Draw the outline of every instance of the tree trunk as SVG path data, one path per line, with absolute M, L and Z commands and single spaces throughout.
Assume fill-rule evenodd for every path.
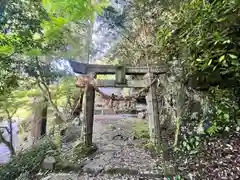
M 73 108 L 72 113 L 73 117 L 76 118 L 74 117 L 79 117 L 81 112 L 82 112 L 82 106 L 83 102 L 84 92 L 81 92 L 80 96 L 74 100 L 74 104 L 72 108 Z
M 15 155 L 16 153 L 15 152 L 15 148 L 14 150 L 13 144 L 11 138 L 12 140 L 12 134 L 11 136 L 12 132 L 11 130 L 8 132 L 10 136 L 10 141 L 8 141 L 4 138 L 2 133 L 0 131 L 0 142 L 2 142 L 7 146 L 11 153 L 11 155 Z
M 44 98 L 44 102 L 43 100 L 44 106 L 42 110 L 41 117 L 42 115 L 41 120 L 41 131 L 40 135 L 43 136 L 47 135 L 46 134 L 47 128 L 47 114 L 48 106 L 48 102 L 47 98 Z
M 34 104 L 33 117 L 31 124 L 31 133 L 32 143 L 33 143 L 37 140 L 41 138 L 42 135 L 46 134 L 47 115 L 47 103 L 46 98 L 42 99 L 35 100 Z

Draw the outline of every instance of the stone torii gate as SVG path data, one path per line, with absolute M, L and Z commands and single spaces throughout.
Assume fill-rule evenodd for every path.
M 77 86 L 81 88 L 85 87 L 84 96 L 83 110 L 84 132 L 84 140 L 86 146 L 92 146 L 92 141 L 93 127 L 94 111 L 95 93 L 98 87 L 112 87 L 121 88 L 125 87 L 132 88 L 146 88 L 147 92 L 146 96 L 148 115 L 149 126 L 150 140 L 155 143 L 160 143 L 160 124 L 158 108 L 156 95 L 157 83 L 158 82 L 153 80 L 156 79 L 156 75 L 162 74 L 166 73 L 168 69 L 166 65 L 156 66 L 148 66 L 134 67 L 128 66 L 128 67 L 117 65 L 118 66 L 111 65 L 107 65 L 87 64 L 74 61 L 69 61 L 69 63 L 75 73 L 85 75 L 92 73 L 96 74 L 115 74 L 115 80 L 98 80 L 95 75 L 94 80 L 94 85 L 88 82 L 83 85 Z M 126 80 L 125 75 L 142 75 L 144 80 Z

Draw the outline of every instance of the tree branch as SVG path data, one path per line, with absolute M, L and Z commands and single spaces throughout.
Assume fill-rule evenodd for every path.
M 0 126 L 0 129 L 6 129 L 8 133 L 10 136 L 10 141 L 7 141 L 3 136 L 3 134 L 0 130 L 0 142 L 2 142 L 7 146 L 11 153 L 11 155 L 14 155 L 15 154 L 15 150 L 12 143 L 12 129 L 11 131 L 6 127 Z M 12 127 L 11 125 L 10 128 Z
M 54 103 L 51 96 L 51 93 L 48 88 L 46 84 L 37 80 L 37 84 L 40 89 L 43 93 L 45 97 L 46 97 L 56 113 L 57 113 L 60 118 L 65 122 L 65 120 L 62 115 L 60 111 L 56 105 Z M 42 86 L 43 84 L 43 88 Z
M 45 97 L 46 97 L 53 108 L 54 110 L 61 119 L 62 120 L 65 122 L 65 118 L 62 115 L 60 111 L 54 102 L 53 102 L 51 93 L 49 89 L 48 85 L 46 85 L 44 78 L 43 72 L 41 70 L 41 66 L 40 66 L 38 58 L 36 56 L 36 62 L 37 68 L 39 73 L 37 77 L 36 75 L 35 78 L 37 82 L 37 84 L 40 89 L 43 93 Z
M 6 129 L 7 132 L 10 133 L 9 129 L 7 128 L 9 127 L 4 126 L 0 126 L 0 129 Z M 1 132 L 0 134 L 2 134 Z

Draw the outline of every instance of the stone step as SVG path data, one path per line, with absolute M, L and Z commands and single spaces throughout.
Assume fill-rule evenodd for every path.
M 125 174 L 130 175 L 138 175 L 139 177 L 146 178 L 161 178 L 164 176 L 159 172 L 155 171 L 155 172 L 144 171 L 140 171 L 135 169 L 120 167 L 118 168 L 113 168 L 103 171 L 103 173 L 108 174 L 116 174 L 127 175 Z
M 117 114 L 111 109 L 95 109 L 94 114 L 97 115 L 112 115 Z
M 138 175 L 120 174 L 110 174 L 104 173 L 100 174 L 96 177 L 95 177 L 90 174 L 84 173 L 85 174 L 71 173 L 51 173 L 46 176 L 41 178 L 40 180 L 166 180 L 161 175 L 157 176 Z

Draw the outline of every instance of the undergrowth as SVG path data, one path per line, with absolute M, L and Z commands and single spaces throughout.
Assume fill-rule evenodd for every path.
M 38 143 L 32 147 L 32 148 L 20 153 L 12 158 L 12 159 L 8 164 L 0 166 L 0 174 L 1 180 L 12 180 L 18 178 L 21 174 L 30 173 L 28 174 L 33 174 L 39 171 L 41 167 L 41 164 L 47 154 L 48 155 L 54 156 L 57 150 L 57 146 L 49 140 L 41 140 L 41 143 Z
M 4 165 L 0 165 L 0 174 L 1 180 L 15 180 L 13 179 L 21 180 L 36 179 L 36 175 L 41 171 L 46 171 L 42 167 L 42 163 L 46 156 L 50 156 L 55 158 L 56 162 L 55 168 L 50 171 L 57 172 L 68 172 L 72 171 L 77 172 L 81 171 L 82 166 L 81 163 L 82 158 L 90 155 L 96 151 L 96 146 L 90 147 L 89 148 L 85 147 L 83 143 L 78 143 L 71 149 L 67 152 L 63 152 L 59 144 L 46 137 L 40 140 L 30 148 L 24 151 L 19 153 L 15 156 L 14 155 L 9 163 Z
M 148 122 L 146 121 L 135 121 L 133 124 L 132 128 L 134 133 L 134 135 L 136 139 L 149 139 L 149 133 Z

